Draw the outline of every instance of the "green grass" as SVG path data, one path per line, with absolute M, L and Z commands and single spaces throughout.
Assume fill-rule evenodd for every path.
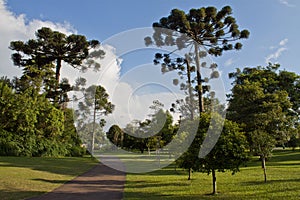
M 166 199 L 179 200 L 220 199 L 224 200 L 245 199 L 300 199 L 300 151 L 282 150 L 276 150 L 272 158 L 267 163 L 268 182 L 264 184 L 263 172 L 259 161 L 257 157 L 252 158 L 248 163 L 246 167 L 242 167 L 240 172 L 234 175 L 229 172 L 223 173 L 217 173 L 217 185 L 218 195 L 209 195 L 212 191 L 211 176 L 203 173 L 193 173 L 190 181 L 187 180 L 187 172 L 179 168 L 176 172 L 172 166 L 161 170 L 144 174 L 127 174 L 127 180 L 125 188 L 125 200 L 132 200 L 144 199 L 151 200 Z
M 72 179 L 78 175 L 83 173 L 93 167 L 96 163 L 94 159 L 90 158 L 40 158 L 18 157 L 0 157 L 0 200 L 13 200 L 22 199 L 43 194 L 43 193 L 48 192 L 58 187 L 62 184 Z
M 257 157 L 252 158 L 246 167 L 242 167 L 240 172 L 232 176 L 230 172 L 222 173 L 217 173 L 218 194 L 213 196 L 209 194 L 212 192 L 211 180 L 211 176 L 203 173 L 193 173 L 190 181 L 187 180 L 187 172 L 181 169 L 174 170 L 173 166 L 154 172 L 143 174 L 127 174 L 127 181 L 125 187 L 125 200 L 137 200 L 144 199 L 151 200 L 166 199 L 179 200 L 220 199 L 224 200 L 239 199 L 300 199 L 300 151 L 280 150 L 276 150 L 272 158 L 267 163 L 268 183 L 263 183 L 263 173 Z M 95 160 L 88 158 L 38 158 L 16 157 L 0 157 L 0 199 L 5 200 L 12 199 L 17 200 L 39 195 L 50 191 L 78 175 L 86 171 L 96 164 Z

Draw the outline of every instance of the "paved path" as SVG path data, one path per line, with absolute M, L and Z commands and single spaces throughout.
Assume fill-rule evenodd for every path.
M 30 200 L 119 200 L 123 199 L 123 194 L 124 186 L 126 178 L 125 173 L 116 170 L 108 167 L 100 163 L 89 171 L 79 176 L 56 189 L 51 192 L 45 194 L 40 196 L 29 199 Z

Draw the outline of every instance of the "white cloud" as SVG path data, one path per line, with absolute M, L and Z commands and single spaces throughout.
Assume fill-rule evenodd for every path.
M 122 60 L 116 56 L 116 49 L 108 44 L 101 47 L 106 53 L 105 58 L 97 61 L 101 63 L 101 70 L 95 74 L 92 70 L 86 73 L 81 73 L 71 67 L 64 65 L 61 72 L 61 77 L 67 77 L 72 84 L 77 77 L 85 77 L 88 82 L 87 86 L 95 84 L 104 86 L 112 102 L 116 106 L 114 112 L 106 118 L 107 122 L 107 126 L 118 123 L 121 127 L 135 119 L 144 120 L 150 113 L 149 107 L 154 100 L 158 100 L 164 104 L 166 109 L 170 108 L 171 103 L 183 97 L 183 91 L 180 91 L 178 87 L 172 85 L 172 80 L 176 74 L 169 73 L 164 75 L 161 74 L 160 68 L 148 66 L 142 66 L 131 70 L 125 74 L 120 75 Z M 27 20 L 25 14 L 17 15 L 6 8 L 5 0 L 0 0 L 0 53 L 0 57 L 1 61 L 0 66 L 0 76 L 7 76 L 10 78 L 21 75 L 21 71 L 18 67 L 14 66 L 10 59 L 12 52 L 8 47 L 11 41 L 18 40 L 26 41 L 35 37 L 35 31 L 42 27 L 47 27 L 68 34 L 76 32 L 69 23 L 57 23 L 49 21 L 44 21 L 39 19 Z M 153 86 L 152 88 L 147 86 Z
M 288 7 L 295 7 L 295 5 L 290 3 L 289 0 L 279 0 L 279 4 L 280 3 Z
M 271 54 L 267 56 L 266 61 L 266 63 L 268 63 L 272 61 L 272 60 L 276 61 L 281 55 L 283 52 L 287 50 L 287 48 L 283 47 L 278 49 L 277 50 L 276 52 Z
M 224 64 L 225 67 L 231 66 L 235 61 L 233 58 L 229 58 L 231 59 L 226 60 Z
M 48 21 L 43 21 L 35 19 L 28 21 L 25 14 L 17 15 L 12 12 L 8 9 L 4 0 L 0 0 L 0 36 L 1 34 L 0 41 L 0 53 L 1 51 L 0 58 L 1 61 L 0 66 L 0 76 L 7 76 L 11 78 L 15 76 L 19 76 L 21 74 L 21 70 L 18 67 L 14 66 L 10 58 L 11 58 L 12 51 L 8 48 L 11 41 L 18 40 L 22 40 L 26 41 L 30 38 L 34 38 L 35 31 L 42 27 L 50 27 L 51 29 L 59 31 L 68 34 L 75 32 L 69 23 L 65 22 L 66 23 L 56 23 Z
M 124 125 L 134 119 L 143 120 L 149 113 L 149 107 L 152 103 L 152 101 L 158 99 L 166 105 L 166 109 L 175 100 L 174 93 L 165 92 L 165 93 L 155 92 L 140 94 L 134 94 L 136 87 L 135 89 L 134 83 L 138 78 L 142 79 L 144 78 L 139 76 L 148 76 L 146 75 L 133 74 L 130 82 L 128 79 L 124 80 L 120 76 L 120 72 L 122 60 L 116 56 L 115 50 L 112 46 L 106 45 L 101 47 L 106 53 L 105 58 L 97 61 L 101 63 L 101 70 L 95 74 L 92 70 L 86 73 L 81 73 L 71 67 L 64 65 L 61 72 L 61 77 L 67 77 L 72 84 L 78 76 L 87 78 L 88 83 L 87 87 L 93 84 L 99 84 L 105 87 L 107 92 L 110 96 L 112 103 L 116 105 L 116 109 L 113 115 L 107 117 L 108 123 L 120 123 L 120 125 Z M 69 23 L 57 23 L 49 21 L 44 21 L 39 19 L 27 20 L 25 14 L 17 15 L 9 10 L 6 5 L 4 0 L 0 0 L 0 53 L 1 51 L 0 57 L 1 61 L 0 66 L 0 76 L 7 76 L 10 78 L 21 75 L 21 69 L 13 65 L 11 58 L 12 51 L 8 48 L 11 41 L 19 40 L 24 41 L 35 37 L 35 31 L 42 27 L 47 27 L 67 34 L 76 33 L 76 32 Z M 160 73 L 155 75 L 156 77 L 162 74 L 158 71 Z
M 270 49 L 276 51 L 270 54 L 266 57 L 265 62 L 268 63 L 273 61 L 277 61 L 277 59 L 281 56 L 283 52 L 287 50 L 286 44 L 288 43 L 288 38 L 284 38 L 286 39 L 281 40 L 277 46 L 271 46 Z
M 287 44 L 288 40 L 286 37 L 285 39 L 281 40 L 279 44 L 281 46 L 285 46 Z

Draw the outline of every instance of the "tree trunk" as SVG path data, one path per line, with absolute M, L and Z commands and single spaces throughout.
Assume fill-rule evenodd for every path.
M 56 62 L 56 79 L 57 83 L 59 83 L 60 77 L 61 63 L 62 61 L 59 57 Z
M 189 168 L 188 171 L 188 180 L 192 179 L 191 178 L 191 168 Z
M 56 72 L 55 77 L 56 75 L 55 91 L 54 102 L 59 104 L 60 103 L 60 99 L 58 98 L 60 98 L 58 94 L 58 91 L 60 79 L 61 61 L 62 63 L 61 59 L 57 59 L 56 64 Z
M 93 122 L 92 135 L 92 139 L 91 152 L 92 156 L 94 154 L 94 150 L 95 136 L 95 132 L 96 118 L 96 99 L 95 97 L 94 103 L 94 107 L 93 118 Z
M 195 59 L 197 71 L 197 80 L 198 90 L 197 90 L 199 101 L 198 99 L 199 105 L 199 113 L 202 114 L 200 113 L 204 112 L 204 105 L 203 94 L 202 81 L 200 65 L 200 60 L 198 48 L 198 44 L 197 42 L 193 43 L 195 44 L 195 55 L 196 61 Z
M 189 107 L 191 114 L 191 120 L 195 119 L 194 118 L 194 111 L 193 106 L 194 108 L 193 101 L 193 94 L 192 89 L 191 78 L 191 74 L 189 60 L 188 55 L 185 55 L 186 62 L 187 66 L 187 71 L 188 83 L 188 87 L 189 99 L 190 97 L 189 101 L 190 105 Z
M 267 180 L 266 165 L 266 161 L 265 156 L 261 156 L 260 158 L 261 158 L 263 173 L 264 171 L 264 181 L 266 184 Z
M 213 195 L 217 193 L 217 186 L 216 177 L 216 173 L 214 169 L 212 171 L 212 177 L 213 191 L 212 193 Z

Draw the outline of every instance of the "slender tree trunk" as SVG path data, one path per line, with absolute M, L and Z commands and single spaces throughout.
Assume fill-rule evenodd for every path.
M 57 83 L 59 83 L 60 77 L 61 63 L 62 61 L 59 57 L 56 62 L 56 79 Z
M 55 91 L 54 102 L 59 104 L 60 103 L 60 99 L 58 98 L 60 98 L 58 94 L 58 91 L 60 79 L 61 61 L 62 62 L 60 58 L 58 58 L 56 62 L 56 72 L 55 77 L 56 75 Z
M 216 194 L 217 192 L 217 186 L 216 177 L 216 173 L 214 169 L 212 171 L 212 178 L 213 190 L 212 194 Z
M 199 101 L 198 99 L 199 107 L 199 113 L 202 114 L 200 113 L 204 112 L 204 100 L 203 95 L 202 80 L 201 73 L 200 64 L 199 49 L 198 51 L 199 46 L 197 42 L 194 43 L 195 47 L 195 55 L 196 61 L 195 59 L 196 64 L 197 74 L 197 80 L 198 90 L 197 90 Z
M 95 97 L 94 105 L 93 118 L 93 123 L 92 134 L 92 138 L 91 151 L 92 156 L 94 153 L 95 136 L 95 132 L 96 118 L 96 99 Z
M 121 148 L 123 148 L 123 144 L 124 136 L 124 132 L 122 130 L 121 135 Z
M 266 184 L 267 180 L 266 165 L 266 161 L 265 156 L 261 156 L 262 167 L 264 174 L 264 181 Z
M 189 99 L 190 106 L 189 107 L 191 114 L 191 118 L 193 121 L 194 117 L 194 111 L 193 106 L 194 108 L 193 101 L 193 94 L 192 89 L 191 78 L 191 74 L 189 60 L 188 55 L 185 55 L 186 62 L 187 66 L 187 70 L 188 84 Z
M 191 178 L 191 168 L 189 168 L 188 171 L 188 180 L 192 179 Z

